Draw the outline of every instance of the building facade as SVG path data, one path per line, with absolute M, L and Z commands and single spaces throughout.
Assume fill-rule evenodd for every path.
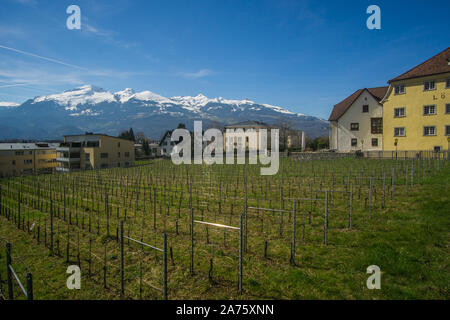
M 7 177 L 30 174 L 51 173 L 55 171 L 56 167 L 56 149 L 58 144 L 40 143 L 0 143 L 0 178 Z
M 234 150 L 257 151 L 259 150 L 259 132 L 262 128 L 267 130 L 267 148 L 270 149 L 271 143 L 271 131 L 270 131 L 272 127 L 267 124 L 261 122 L 253 121 L 248 121 L 230 125 L 225 125 L 223 133 L 223 147 L 226 152 L 227 146 L 232 146 Z M 245 134 L 242 132 L 246 132 L 256 133 L 256 139 L 251 139 Z M 240 131 L 238 130 L 243 129 Z
M 60 172 L 66 172 L 82 170 L 99 169 L 118 167 L 127 167 L 134 166 L 135 162 L 135 150 L 133 141 L 123 139 L 101 134 L 88 134 L 84 135 L 72 135 L 64 137 L 64 142 L 56 149 L 57 153 L 57 165 L 56 170 Z
M 330 126 L 329 133 L 330 149 L 339 152 L 374 151 L 379 151 L 383 149 L 383 107 L 380 102 L 387 92 L 388 87 L 370 88 L 360 89 L 336 105 L 335 105 L 329 118 Z
M 450 124 L 450 47 L 442 52 L 401 75 L 389 81 L 389 89 L 383 100 L 383 125 L 384 129 L 383 142 L 384 150 L 388 151 L 403 150 L 449 150 Z
M 173 149 L 176 143 L 175 141 L 171 141 L 173 130 L 169 130 L 165 132 L 162 138 L 159 143 L 160 152 L 161 156 L 167 157 L 171 156 Z

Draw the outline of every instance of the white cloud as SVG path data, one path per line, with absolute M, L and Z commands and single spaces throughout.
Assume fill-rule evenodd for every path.
M 0 100 L 0 107 L 16 107 L 20 105 L 20 104 L 12 102 L 1 102 Z
M 181 76 L 188 79 L 197 79 L 205 77 L 213 74 L 213 71 L 212 71 L 208 69 L 202 69 L 196 72 L 188 72 L 180 73 Z

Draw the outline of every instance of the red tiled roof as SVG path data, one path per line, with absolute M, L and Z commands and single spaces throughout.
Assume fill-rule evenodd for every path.
M 408 71 L 393 79 L 389 80 L 389 84 L 393 81 L 404 80 L 419 77 L 427 76 L 444 73 L 450 72 L 450 47 L 422 63 Z
M 366 90 L 375 98 L 378 102 L 382 100 L 386 93 L 388 88 L 387 86 L 383 87 L 380 87 L 360 89 L 356 91 L 351 95 L 339 103 L 335 105 L 329 118 L 329 121 L 335 121 L 339 119 L 350 107 L 362 93 Z

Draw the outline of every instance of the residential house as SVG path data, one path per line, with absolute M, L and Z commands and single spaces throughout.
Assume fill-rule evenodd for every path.
M 380 151 L 383 147 L 383 107 L 380 102 L 386 94 L 388 87 L 378 87 L 374 88 L 369 88 L 359 89 L 339 103 L 335 105 L 329 118 L 330 126 L 329 135 L 330 149 L 340 152 L 371 151 L 375 150 Z

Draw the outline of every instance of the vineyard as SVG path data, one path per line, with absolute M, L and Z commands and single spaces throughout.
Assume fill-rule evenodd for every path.
M 210 298 L 237 299 L 293 299 L 307 296 L 289 288 L 296 279 L 292 272 L 304 272 L 304 277 L 313 270 L 335 268 L 327 258 L 330 253 L 352 255 L 354 243 L 361 229 L 365 230 L 382 217 L 386 218 L 389 208 L 401 206 L 411 200 L 411 194 L 425 179 L 439 174 L 448 164 L 447 160 L 439 158 L 417 159 L 361 159 L 349 158 L 304 160 L 282 157 L 278 174 L 274 176 L 261 176 L 258 165 L 174 165 L 168 160 L 158 160 L 132 168 L 121 168 L 50 175 L 28 176 L 0 181 L 1 224 L 8 223 L 49 254 L 42 259 L 59 259 L 67 265 L 78 265 L 82 272 L 82 281 L 95 283 L 114 298 L 133 299 L 206 299 Z M 366 277 L 364 265 L 360 275 L 347 275 L 358 280 L 354 285 L 363 287 Z M 388 220 L 382 220 L 383 228 L 389 228 Z M 322 266 L 316 263 L 322 258 Z M 316 297 L 313 291 L 308 297 Z

